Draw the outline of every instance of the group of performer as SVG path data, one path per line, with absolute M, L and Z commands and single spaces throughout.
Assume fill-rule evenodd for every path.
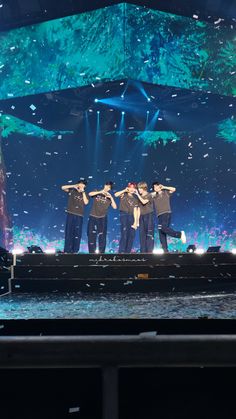
M 147 183 L 142 181 L 137 183 L 131 182 L 122 190 L 115 193 L 114 196 L 120 200 L 119 206 L 120 218 L 120 230 L 119 253 L 131 253 L 135 237 L 135 232 L 139 227 L 140 237 L 140 253 L 152 253 L 154 248 L 154 219 L 156 214 L 158 221 L 158 229 L 161 246 L 164 252 L 168 252 L 167 236 L 178 238 L 184 243 L 186 243 L 186 236 L 184 231 L 176 231 L 171 228 L 171 213 L 170 198 L 177 188 L 162 185 L 157 181 L 153 182 L 152 187 L 152 192 L 149 192 Z M 113 187 L 113 182 L 107 181 L 101 190 L 95 190 L 88 193 L 85 191 L 87 184 L 86 179 L 81 179 L 75 184 L 62 186 L 62 190 L 68 193 L 69 197 L 68 201 L 66 225 L 65 230 L 65 240 L 64 253 L 79 253 L 82 231 L 84 211 L 84 207 L 89 204 L 89 200 L 92 199 L 92 205 L 87 226 L 88 246 L 89 253 L 95 253 L 97 248 L 100 253 L 105 253 L 106 248 L 107 228 L 107 214 L 110 207 L 117 210 L 117 205 L 111 192 Z

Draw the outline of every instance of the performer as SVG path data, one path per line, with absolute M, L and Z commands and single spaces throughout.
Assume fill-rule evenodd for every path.
M 140 222 L 139 220 L 140 228 L 140 253 L 152 253 L 154 246 L 154 218 L 153 199 L 152 194 L 148 192 L 148 186 L 146 182 L 139 182 L 137 186 L 138 189 L 137 196 L 139 200 L 140 216 Z
M 98 243 L 99 253 L 105 253 L 106 244 L 107 226 L 107 215 L 108 209 L 111 205 L 113 209 L 118 208 L 112 196 L 109 191 L 112 190 L 113 182 L 108 181 L 110 182 L 106 182 L 102 190 L 98 190 L 90 192 L 89 196 L 94 198 L 92 207 L 89 218 L 87 231 L 88 239 L 88 245 L 89 253 L 96 253 L 96 242 L 98 236 Z
M 170 226 L 171 222 L 171 217 L 170 196 L 176 191 L 176 187 L 170 187 L 161 185 L 158 181 L 152 183 L 154 193 L 152 193 L 154 205 L 155 210 L 158 217 L 158 227 L 160 240 L 162 248 L 165 252 L 168 252 L 167 235 L 177 238 L 181 239 L 182 243 L 186 243 L 186 236 L 184 231 L 177 231 L 173 230 Z
M 67 210 L 67 214 L 65 232 L 65 236 L 64 253 L 75 253 L 79 252 L 82 233 L 84 206 L 88 204 L 89 200 L 85 192 L 85 188 L 87 184 L 86 180 L 82 179 L 73 185 L 65 185 L 61 187 L 62 190 L 68 193 L 69 197 Z
M 129 182 L 126 188 L 120 191 L 115 193 L 115 196 L 120 198 L 120 208 L 119 206 L 120 213 L 120 217 L 121 235 L 119 245 L 119 253 L 131 253 L 132 248 L 135 236 L 134 219 L 134 208 L 138 206 L 138 201 L 136 195 L 136 189 L 137 185 L 133 182 Z

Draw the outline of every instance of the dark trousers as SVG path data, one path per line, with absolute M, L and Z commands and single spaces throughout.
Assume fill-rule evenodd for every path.
M 89 218 L 87 231 L 88 239 L 88 247 L 89 253 L 95 253 L 96 251 L 96 244 L 98 238 L 98 245 L 99 253 L 105 253 L 106 244 L 107 226 L 107 216 L 100 218 L 99 218 L 91 216 Z
M 181 233 L 182 232 L 173 230 L 170 226 L 171 222 L 171 213 L 165 213 L 158 216 L 158 228 L 160 241 L 162 248 L 165 252 L 168 252 L 167 239 L 167 235 L 177 238 L 179 238 L 181 237 Z
M 135 236 L 135 230 L 130 226 L 134 223 L 134 219 L 133 214 L 125 213 L 127 212 L 120 211 L 120 221 L 121 235 L 119 245 L 119 253 L 131 253 L 132 248 Z
M 79 252 L 82 233 L 83 217 L 78 215 L 67 213 L 65 232 L 65 237 L 64 252 L 69 253 L 75 253 Z
M 140 252 L 143 253 L 151 253 L 153 252 L 154 244 L 154 216 L 153 212 L 148 214 L 142 215 L 140 217 Z

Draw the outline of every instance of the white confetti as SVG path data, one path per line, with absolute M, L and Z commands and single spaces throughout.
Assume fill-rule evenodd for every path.
M 69 408 L 69 413 L 75 413 L 80 411 L 80 407 L 73 407 Z

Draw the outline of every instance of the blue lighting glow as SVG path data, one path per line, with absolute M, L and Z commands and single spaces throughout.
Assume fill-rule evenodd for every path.
M 146 128 L 148 130 L 153 130 L 155 128 L 158 118 L 160 111 L 161 110 L 157 110 L 154 115 L 153 117 Z
M 149 103 L 151 100 L 147 94 L 142 83 L 139 81 L 133 81 L 133 84 L 142 95 L 146 98 Z

